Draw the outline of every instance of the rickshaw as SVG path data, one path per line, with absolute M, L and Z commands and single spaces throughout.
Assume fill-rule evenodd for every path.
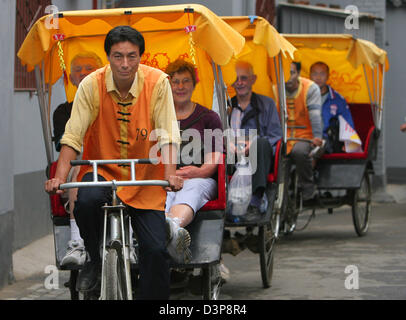
M 363 236 L 367 233 L 371 211 L 371 176 L 374 172 L 373 163 L 377 156 L 377 149 L 382 123 L 384 91 L 384 77 L 389 65 L 386 52 L 370 41 L 359 39 L 347 34 L 284 34 L 285 38 L 293 44 L 298 50 L 302 66 L 301 77 L 309 78 L 310 66 L 314 63 L 320 61 L 324 62 L 329 66 L 330 72 L 328 83 L 344 97 L 350 109 L 354 123 L 356 134 L 350 138 L 362 142 L 362 149 L 351 153 L 326 153 L 317 160 L 314 172 L 318 193 L 316 200 L 306 204 L 303 202 L 295 171 L 285 173 L 286 189 L 283 210 L 284 221 L 281 225 L 284 233 L 289 234 L 295 230 L 299 231 L 305 229 L 315 216 L 316 209 L 327 209 L 328 213 L 332 215 L 334 209 L 346 205 L 351 206 L 353 223 L 357 236 Z M 288 136 L 288 143 L 294 143 L 297 139 Z
M 194 101 L 211 108 L 214 90 L 217 97 L 219 114 L 225 129 L 227 128 L 225 97 L 221 66 L 227 64 L 231 58 L 240 52 L 244 45 L 244 38 L 207 8 L 200 5 L 181 5 L 133 8 L 60 12 L 51 18 L 57 19 L 58 29 L 47 28 L 47 21 L 52 17 L 44 16 L 35 23 L 27 36 L 18 53 L 23 65 L 27 65 L 29 71 L 35 70 L 38 96 L 46 152 L 49 171 L 48 176 L 52 177 L 56 170 L 56 156 L 53 149 L 51 127 L 51 106 L 52 86 L 63 76 L 67 100 L 73 101 L 75 89 L 68 79 L 71 60 L 78 52 L 88 51 L 96 53 L 106 65 L 107 61 L 103 48 L 105 35 L 114 27 L 120 25 L 128 25 L 135 28 L 143 34 L 147 46 L 140 63 L 164 70 L 169 63 L 179 58 L 188 60 L 196 66 L 199 80 L 192 97 Z M 219 264 L 220 259 L 224 225 L 224 212 L 226 205 L 225 155 L 218 168 L 218 198 L 208 202 L 197 214 L 195 220 L 186 228 L 190 231 L 192 259 L 189 263 L 182 265 L 173 263 L 172 268 L 200 270 L 200 294 L 205 299 L 217 299 L 220 291 L 221 279 L 213 273 L 213 267 Z M 63 206 L 59 195 L 50 196 L 55 248 L 56 266 L 62 270 L 60 263 L 66 252 L 67 243 L 70 238 L 69 216 Z M 72 299 L 79 299 L 79 292 L 75 289 L 79 270 L 70 269 L 69 287 Z M 121 239 L 123 247 L 128 247 L 126 229 L 122 229 Z M 121 298 L 130 298 L 131 294 L 123 293 L 119 295 L 109 293 L 106 297 Z M 103 165 L 103 161 L 75 162 L 84 165 Z M 131 278 L 137 278 L 137 264 L 131 264 Z M 125 250 L 116 252 L 125 260 L 124 267 L 128 262 L 128 254 Z M 120 182 L 108 182 L 113 190 Z M 130 159 L 133 165 L 139 161 L 152 161 Z M 125 276 L 128 285 L 128 273 L 125 269 Z M 84 297 L 89 299 L 95 296 L 88 295 Z M 122 287 L 129 289 L 124 283 Z M 70 187 L 68 182 L 64 187 Z M 157 184 L 165 185 L 158 181 Z
M 245 16 L 241 17 L 222 17 L 226 22 L 245 37 L 245 47 L 239 55 L 223 68 L 223 74 L 229 97 L 236 95 L 232 85 L 236 78 L 235 71 L 235 64 L 237 60 L 247 61 L 252 65 L 257 78 L 253 88 L 253 92 L 280 100 L 281 119 L 283 119 L 286 108 L 285 103 L 285 79 L 288 75 L 290 62 L 294 59 L 296 49 L 287 40 L 283 38 L 267 20 L 258 16 Z M 280 164 L 285 152 L 286 138 L 286 126 L 282 122 L 282 138 L 277 142 L 272 168 L 267 177 L 268 184 L 265 192 L 267 205 L 265 211 L 259 219 L 250 221 L 226 219 L 226 236 L 231 238 L 231 229 L 245 229 L 245 234 L 238 233 L 238 237 L 233 237 L 243 249 L 247 247 L 259 255 L 262 284 L 264 288 L 270 288 L 272 279 L 275 244 L 279 236 L 280 215 L 284 188 L 284 182 Z M 276 87 L 276 95 L 271 88 Z M 233 216 L 231 207 L 231 215 Z M 274 98 L 283 97 L 280 99 Z

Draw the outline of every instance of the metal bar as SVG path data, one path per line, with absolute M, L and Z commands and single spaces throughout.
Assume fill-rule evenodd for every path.
M 217 99 L 219 107 L 219 111 L 221 120 L 222 121 L 223 129 L 224 131 L 227 127 L 228 129 L 228 124 L 227 117 L 224 118 L 224 114 L 222 109 L 220 100 L 222 100 L 222 96 L 221 91 L 219 84 L 219 80 L 217 70 L 216 65 L 212 59 L 212 67 L 215 84 L 216 93 L 217 95 Z
M 368 77 L 365 66 L 363 63 L 363 68 L 365 80 L 367 84 L 367 87 L 370 101 L 371 105 L 371 109 L 374 122 L 375 126 L 376 125 L 375 120 L 375 113 L 373 103 L 371 92 L 369 85 Z
M 134 181 L 136 180 L 135 173 L 135 162 L 133 161 L 131 161 L 131 180 L 135 180 Z
M 129 249 L 129 246 L 126 246 L 125 232 L 124 223 L 123 209 L 120 209 L 121 228 L 122 242 L 123 259 L 125 272 L 126 282 L 127 299 L 132 301 L 132 290 L 131 279 L 129 261 L 129 251 L 126 249 Z
M 47 116 L 46 105 L 43 88 L 42 81 L 41 71 L 38 65 L 35 68 L 35 73 L 36 83 L 38 98 L 42 128 L 45 147 L 46 154 L 48 165 L 49 165 L 54 161 L 53 155 L 52 140 L 48 126 L 48 121 Z
M 289 138 L 286 140 L 291 141 L 300 141 L 307 142 L 311 143 L 312 141 L 311 139 L 299 138 Z
M 124 181 L 116 181 L 115 184 L 117 186 L 160 186 L 164 187 L 169 186 L 169 185 L 168 181 L 162 180 L 141 180 L 137 181 L 128 180 Z M 111 187 L 114 185 L 112 181 L 99 181 L 95 182 L 74 182 L 61 184 L 59 187 L 61 190 L 66 189 L 85 187 Z
M 105 159 L 101 160 L 85 160 L 89 162 L 88 164 L 91 165 L 95 163 L 99 165 L 112 164 L 127 164 L 133 162 L 136 164 L 156 164 L 159 162 L 158 159 Z M 76 160 L 71 161 L 74 163 Z M 82 161 L 84 160 L 80 160 L 78 161 Z M 83 165 L 82 163 L 79 165 Z
M 385 77 L 385 60 L 382 66 L 382 79 L 381 98 L 379 110 L 379 119 L 377 128 L 380 130 L 382 125 L 383 112 L 384 96 Z
M 42 68 L 43 72 L 41 72 L 41 76 L 42 82 L 41 80 L 42 87 L 42 91 L 44 95 L 44 106 L 46 111 L 47 125 L 48 133 L 51 138 L 51 140 L 52 142 L 52 132 L 51 128 L 52 128 L 51 124 L 50 107 L 51 98 L 49 92 L 48 93 L 46 92 L 45 75 L 45 70 L 44 59 L 42 62 Z M 52 147 L 52 143 L 51 143 L 51 147 Z
M 97 177 L 98 173 L 97 168 L 97 162 L 93 162 L 92 164 L 93 168 L 93 181 L 96 182 L 98 181 Z
M 374 123 L 376 126 L 377 122 L 377 117 L 376 108 L 377 104 L 376 89 L 376 88 L 375 70 L 377 69 L 373 68 L 372 70 L 372 87 L 373 91 L 372 92 L 373 96 L 373 100 L 374 104 L 373 103 L 374 110 L 374 114 L 373 112 L 374 118 Z
M 103 241 L 103 249 L 102 264 L 102 268 L 101 287 L 101 291 L 100 300 L 106 300 L 106 282 L 105 267 L 106 251 L 106 247 L 107 227 L 107 217 L 108 213 L 107 209 L 104 210 L 104 214 Z
M 227 108 L 225 92 L 227 89 L 223 79 L 221 67 L 218 65 L 217 64 L 218 76 L 219 84 L 221 91 L 220 89 L 221 97 L 221 106 L 219 103 L 219 108 L 221 117 L 224 118 L 225 127 L 223 124 L 223 130 L 225 130 L 229 128 L 227 113 Z
M 288 120 L 286 101 L 285 82 L 284 78 L 284 74 L 282 62 L 282 53 L 280 52 L 278 56 L 279 56 L 279 76 L 280 80 L 278 85 L 280 102 L 281 102 L 281 109 L 283 112 L 281 111 L 281 118 L 283 125 L 282 130 L 283 128 L 282 136 L 283 140 L 286 145 L 287 141 L 287 128 L 286 124 Z
M 378 63 L 376 67 L 377 73 L 377 79 L 375 88 L 376 92 L 376 109 L 377 125 L 379 124 L 380 114 L 380 103 L 379 86 L 379 82 L 380 78 L 379 73 L 379 67 Z

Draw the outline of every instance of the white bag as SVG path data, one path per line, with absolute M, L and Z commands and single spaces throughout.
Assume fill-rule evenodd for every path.
M 252 196 L 252 170 L 249 161 L 244 158 L 236 164 L 236 170 L 232 177 L 229 185 L 228 194 L 227 206 L 230 210 L 233 216 L 243 216 L 246 212 Z

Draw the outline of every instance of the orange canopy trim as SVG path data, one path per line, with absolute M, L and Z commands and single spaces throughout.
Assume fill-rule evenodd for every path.
M 61 65 L 66 65 L 66 71 L 69 77 L 72 59 L 79 53 L 92 52 L 99 57 L 103 65 L 108 63 L 104 48 L 105 35 L 114 27 L 120 25 L 129 25 L 142 33 L 145 39 L 146 47 L 141 63 L 155 67 L 165 71 L 168 64 L 178 58 L 185 59 L 197 65 L 200 80 L 194 92 L 193 99 L 198 102 L 210 108 L 212 102 L 213 80 L 211 61 L 220 65 L 225 65 L 244 48 L 245 39 L 225 22 L 204 6 L 192 4 L 181 5 L 114 9 L 59 12 L 58 29 L 47 28 L 47 22 L 51 16 L 44 16 L 35 23 L 24 41 L 17 55 L 28 70 L 33 70 L 34 66 L 44 67 L 45 83 L 54 84 L 63 74 Z M 68 101 L 73 100 L 76 89 L 70 81 L 65 88 Z M 61 64 L 61 55 L 63 60 Z

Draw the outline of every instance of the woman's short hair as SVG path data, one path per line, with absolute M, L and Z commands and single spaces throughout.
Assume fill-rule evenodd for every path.
M 179 73 L 188 72 L 190 73 L 192 78 L 193 86 L 195 86 L 197 82 L 195 67 L 192 63 L 186 61 L 181 59 L 177 59 L 169 64 L 166 69 L 165 72 L 172 78 L 175 73 Z

